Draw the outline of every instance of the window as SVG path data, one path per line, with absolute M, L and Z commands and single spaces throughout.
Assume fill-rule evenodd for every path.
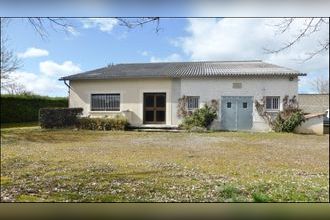
M 247 102 L 243 102 L 243 108 L 247 108 Z
M 120 111 L 120 94 L 92 94 L 91 97 L 91 110 L 94 111 Z
M 187 98 L 188 110 L 191 111 L 199 108 L 199 97 L 197 96 L 188 96 Z
M 279 110 L 279 106 L 280 102 L 279 103 L 280 97 L 278 96 L 267 96 L 266 99 L 266 109 L 269 110 Z
M 227 108 L 231 108 L 231 102 L 227 102 Z

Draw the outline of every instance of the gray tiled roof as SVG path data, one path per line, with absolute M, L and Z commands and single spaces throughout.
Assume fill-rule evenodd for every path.
M 63 77 L 59 80 L 69 80 L 92 79 L 102 79 L 125 78 L 143 78 L 158 77 L 181 78 L 206 77 L 229 76 L 254 76 L 293 75 L 297 76 L 306 75 L 295 70 L 263 62 L 259 60 L 254 61 L 214 61 L 192 62 L 175 62 L 153 63 L 142 63 L 120 64 L 113 65 L 103 68 L 93 70 L 73 75 Z

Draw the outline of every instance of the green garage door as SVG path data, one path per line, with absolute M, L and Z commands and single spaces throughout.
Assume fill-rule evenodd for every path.
M 252 114 L 253 110 L 253 97 L 251 96 L 222 96 L 221 99 L 221 129 L 224 130 L 250 130 L 252 127 L 252 122 L 253 118 Z

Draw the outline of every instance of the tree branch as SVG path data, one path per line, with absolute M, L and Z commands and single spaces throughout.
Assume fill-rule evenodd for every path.
M 325 25 L 329 25 L 329 19 L 325 18 L 310 18 L 305 20 L 304 28 L 301 29 L 293 40 L 289 41 L 288 43 L 281 47 L 277 49 L 262 48 L 267 54 L 276 54 L 286 50 L 292 47 L 304 38 L 309 37 L 315 33 L 322 30 L 324 24 Z M 305 62 L 313 58 L 317 55 L 325 52 L 329 50 L 329 40 L 330 39 L 326 38 L 319 42 L 319 47 L 315 47 L 317 48 L 313 51 L 311 52 L 306 52 L 307 58 L 303 59 L 302 62 Z M 273 25 L 277 30 L 280 34 L 285 34 L 283 33 L 289 32 L 290 27 L 292 26 L 295 20 L 298 20 L 295 18 L 291 18 L 287 19 L 283 19 L 280 23 Z
M 130 29 L 140 26 L 141 27 L 145 24 L 153 22 L 157 22 L 156 30 L 156 34 L 160 29 L 159 26 L 159 22 L 160 18 L 158 17 L 151 17 L 139 18 L 132 21 L 130 18 L 126 18 L 116 17 L 115 20 L 116 18 L 119 22 L 119 23 L 120 26 L 124 26 Z
M 278 49 L 274 50 L 265 49 L 267 53 L 278 53 L 289 48 L 290 47 L 291 47 L 305 36 L 306 36 L 307 31 L 309 30 L 314 19 L 313 17 L 309 22 L 308 24 L 296 38 L 292 41 L 288 43 L 285 46 Z M 289 26 L 286 27 L 283 33 L 287 30 L 292 22 L 292 20 L 289 25 Z
M 21 67 L 21 60 L 15 55 L 13 51 L 9 49 L 8 44 L 8 40 L 7 36 L 5 32 L 5 26 L 7 26 L 9 22 L 9 19 L 5 18 L 1 18 L 0 20 L 1 36 L 1 48 L 0 46 L 1 55 L 0 59 L 1 87 L 5 86 L 10 80 L 10 73 L 14 72 L 15 71 Z

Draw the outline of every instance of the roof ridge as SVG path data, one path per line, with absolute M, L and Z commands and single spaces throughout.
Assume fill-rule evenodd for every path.
M 222 63 L 229 62 L 264 62 L 261 60 L 221 60 L 223 61 L 215 60 L 211 60 L 207 61 L 182 61 L 164 62 L 149 62 L 131 63 L 118 63 L 113 65 L 122 65 L 139 64 L 164 64 L 181 63 L 219 63 L 224 62 Z

